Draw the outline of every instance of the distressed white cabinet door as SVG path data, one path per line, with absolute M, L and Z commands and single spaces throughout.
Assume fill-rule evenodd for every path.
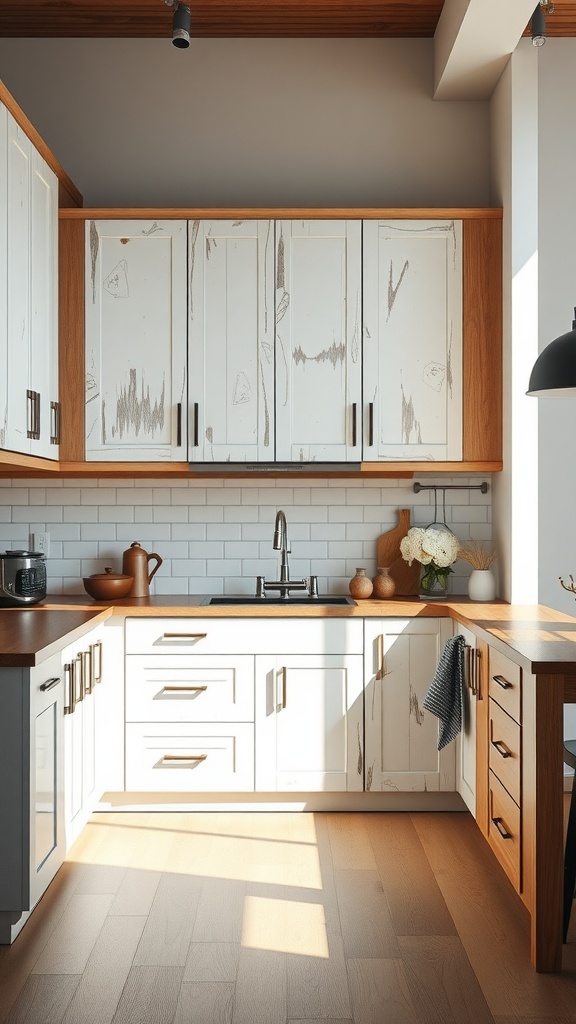
M 365 619 L 365 705 L 366 789 L 385 792 L 455 791 L 455 745 L 451 743 L 438 752 L 438 718 L 422 708 L 422 703 L 433 677 L 445 643 L 452 631 L 451 619 Z
M 463 717 L 462 730 L 458 737 L 456 749 L 457 763 L 456 781 L 457 789 L 469 810 L 476 818 L 476 697 L 470 685 L 477 677 L 479 669 L 474 670 L 476 639 L 474 633 L 459 622 L 453 622 L 454 635 L 463 635 L 468 646 L 465 659 L 466 669 L 466 685 L 463 691 Z
M 360 462 L 362 449 L 361 408 L 361 319 L 360 300 L 361 262 L 361 221 L 311 221 L 294 220 L 276 222 L 276 458 L 281 462 Z
M 274 460 L 274 292 L 273 288 L 274 226 L 270 220 L 216 221 L 192 221 L 189 226 L 189 262 L 190 284 L 189 311 L 189 459 L 195 462 L 268 462 Z
M 30 453 L 32 440 L 27 436 L 31 426 L 29 397 L 30 335 L 30 287 L 31 265 L 30 227 L 31 217 L 31 179 L 32 143 L 8 112 L 8 156 L 7 160 L 8 216 L 7 222 L 8 298 L 8 363 L 7 367 L 8 401 L 5 447 L 17 452 Z
M 363 658 L 359 655 L 256 655 L 256 790 L 262 792 L 363 791 L 363 711 L 362 678 Z
M 39 437 L 32 440 L 30 450 L 32 454 L 54 459 L 58 457 L 58 320 L 57 297 L 58 247 L 58 178 L 37 151 L 33 149 L 31 169 L 31 304 L 29 387 L 38 395 Z
M 393 460 L 406 461 L 462 460 L 462 229 L 460 221 L 374 221 L 364 221 L 363 360 L 365 438 L 363 456 L 365 461 Z
M 112 461 L 184 461 L 186 456 L 186 221 L 87 221 L 86 296 L 86 459 Z
M 8 314 L 7 310 L 8 294 L 7 230 L 8 203 L 7 180 L 7 136 L 8 128 L 6 107 L 0 103 L 0 448 L 7 448 L 6 438 L 8 414 Z

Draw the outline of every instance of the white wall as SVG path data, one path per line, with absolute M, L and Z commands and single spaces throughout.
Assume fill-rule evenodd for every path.
M 503 412 L 504 416 L 503 445 L 504 472 L 494 477 L 494 500 L 495 544 L 501 558 L 501 595 L 510 601 L 521 604 L 538 602 L 538 523 L 539 493 L 537 452 L 538 444 L 538 403 L 525 395 L 531 367 L 538 353 L 538 290 L 539 258 L 538 219 L 538 51 L 529 40 L 521 40 L 502 75 L 491 101 L 492 202 L 504 207 L 503 238 L 503 341 L 504 375 Z
M 576 265 L 575 250 L 576 228 L 576 139 L 573 98 L 576 92 L 576 39 L 549 39 L 543 48 L 539 63 L 539 237 L 540 259 L 539 292 L 539 348 L 543 348 L 553 339 L 571 329 L 576 301 Z M 539 426 L 540 520 L 539 543 L 540 560 L 539 577 L 540 598 L 543 603 L 572 615 L 576 614 L 575 598 L 561 589 L 557 577 L 576 573 L 576 399 L 538 399 Z
M 108 564 L 120 571 L 123 551 L 136 539 L 149 552 L 155 551 L 165 560 L 154 579 L 153 592 L 159 594 L 254 593 L 256 574 L 275 580 L 279 570 L 279 554 L 272 549 L 273 523 L 279 507 L 286 513 L 291 544 L 290 573 L 296 578 L 317 574 L 321 592 L 348 593 L 348 580 L 361 565 L 373 576 L 376 570 L 376 539 L 381 533 L 396 526 L 398 508 L 412 508 L 412 525 L 429 525 L 435 517 L 429 490 L 415 494 L 410 480 L 369 480 L 351 484 L 345 480 L 252 480 L 243 479 L 170 481 L 129 479 L 91 480 L 0 480 L 0 548 L 28 548 L 35 530 L 47 531 L 52 541 L 47 566 L 49 595 L 83 593 L 82 577 L 103 570 Z M 475 539 L 491 542 L 491 493 L 461 490 L 447 492 L 446 520 L 460 540 Z M 465 593 L 470 566 L 458 562 L 450 581 L 452 593 Z M 491 477 L 452 478 L 427 476 L 423 483 L 476 484 Z
M 489 193 L 489 114 L 487 101 L 433 102 L 433 40 L 425 39 L 195 39 L 188 50 L 178 51 L 167 39 L 0 39 L 0 76 L 84 196 L 85 206 L 488 206 Z

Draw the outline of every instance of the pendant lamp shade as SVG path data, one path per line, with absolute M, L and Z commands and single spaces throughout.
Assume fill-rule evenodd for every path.
M 575 319 L 572 324 L 572 330 L 552 341 L 539 355 L 533 367 L 530 377 L 527 395 L 539 397 L 576 397 L 576 307 L 575 309 Z

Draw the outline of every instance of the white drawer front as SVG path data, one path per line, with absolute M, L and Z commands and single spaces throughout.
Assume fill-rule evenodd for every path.
M 126 658 L 126 721 L 131 722 L 251 722 L 254 718 L 254 659 L 247 655 L 208 655 L 203 657 L 187 655 L 131 655 Z
M 289 650 L 295 654 L 326 652 L 331 654 L 363 652 L 363 620 L 339 618 L 242 618 L 126 618 L 126 654 L 164 653 L 225 654 L 273 654 L 280 650 Z
M 158 727 L 150 724 L 128 724 L 126 728 L 126 790 L 133 791 L 176 792 L 210 792 L 219 791 L 254 792 L 254 728 L 252 724 L 225 723 L 221 725 L 198 723 L 193 726 L 162 724 Z

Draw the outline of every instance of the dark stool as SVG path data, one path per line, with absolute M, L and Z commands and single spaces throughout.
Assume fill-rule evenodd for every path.
M 575 776 L 570 805 L 565 850 L 564 871 L 563 922 L 563 942 L 567 942 L 567 936 L 570 920 L 570 915 L 576 887 L 576 776 Z M 564 762 L 576 771 L 576 740 L 566 740 L 564 744 L 563 758 Z

